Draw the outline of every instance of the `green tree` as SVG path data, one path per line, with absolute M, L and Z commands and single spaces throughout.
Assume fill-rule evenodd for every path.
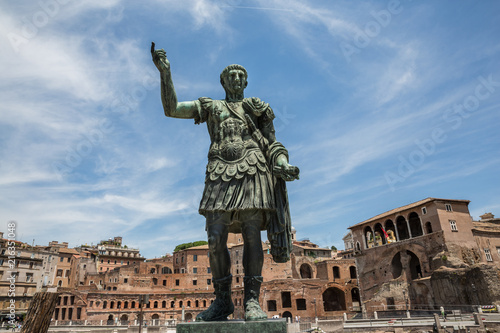
M 337 251 L 337 250 L 336 246 L 332 245 L 331 248 L 332 251 Z
M 208 243 L 207 241 L 197 241 L 193 242 L 183 243 L 176 246 L 174 250 L 174 253 L 185 249 L 197 246 L 209 244 Z

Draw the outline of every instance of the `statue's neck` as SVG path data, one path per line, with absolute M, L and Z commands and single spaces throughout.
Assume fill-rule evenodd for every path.
M 226 92 L 226 101 L 231 102 L 238 102 L 243 100 L 244 98 L 244 94 L 243 92 L 239 93 L 236 93 Z

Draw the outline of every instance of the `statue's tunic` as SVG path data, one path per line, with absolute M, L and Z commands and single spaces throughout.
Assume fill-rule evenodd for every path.
M 209 98 L 203 97 L 199 99 L 201 105 L 200 114 L 194 119 L 197 124 L 206 122 L 211 141 L 206 172 L 205 186 L 199 209 L 199 213 L 206 216 L 212 213 L 222 213 L 229 212 L 237 214 L 245 210 L 260 210 L 264 212 L 260 227 L 262 231 L 268 229 L 268 237 L 274 245 L 273 255 L 277 261 L 286 261 L 289 255 L 289 239 L 291 228 L 286 191 L 284 181 L 273 176 L 271 169 L 279 155 L 283 154 L 288 157 L 288 153 L 284 147 L 275 140 L 273 122 L 274 114 L 270 106 L 256 98 L 245 98 L 242 102 L 230 103 L 224 100 L 213 100 Z M 241 232 L 241 225 L 233 222 L 229 227 L 229 232 Z M 272 133 L 264 138 L 261 133 Z

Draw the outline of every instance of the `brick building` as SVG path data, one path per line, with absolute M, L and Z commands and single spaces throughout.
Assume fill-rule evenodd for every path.
M 99 270 L 85 274 L 84 281 L 75 288 L 61 288 L 62 294 L 54 315 L 54 320 L 63 321 L 119 322 L 127 323 L 137 320 L 139 311 L 139 300 L 142 295 L 149 295 L 149 301 L 143 309 L 145 320 L 159 322 L 182 320 L 182 312 L 184 308 L 184 320 L 193 320 L 197 314 L 209 307 L 215 298 L 213 291 L 207 244 L 185 249 L 161 258 L 118 267 L 104 271 Z M 294 241 L 291 261 L 287 263 L 277 263 L 272 260 L 268 243 L 263 243 L 264 259 L 261 306 L 270 316 L 299 316 L 304 318 L 341 316 L 344 312 L 359 311 L 359 297 L 354 260 L 336 260 L 332 258 L 331 250 L 322 248 L 309 241 Z M 241 235 L 231 234 L 228 240 L 228 246 L 232 263 L 231 272 L 233 276 L 233 299 L 235 306 L 234 318 L 243 318 L 243 279 L 244 275 L 242 262 L 243 244 Z
M 500 294 L 498 290 L 500 283 L 497 273 L 500 261 L 495 262 L 492 254 L 500 245 L 500 224 L 493 217 L 476 222 L 472 220 L 468 208 L 469 200 L 459 200 L 429 198 L 391 210 L 350 227 L 356 263 L 358 269 L 363 302 L 367 311 L 380 311 L 396 309 L 432 309 L 442 305 L 489 304 L 500 300 Z M 452 276 L 463 278 L 460 283 L 450 278 Z M 490 264 L 489 268 L 480 264 Z M 462 295 L 455 298 L 451 295 Z M 485 292 L 478 293 L 479 289 Z

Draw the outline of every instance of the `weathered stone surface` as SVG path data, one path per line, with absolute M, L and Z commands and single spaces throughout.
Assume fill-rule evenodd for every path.
M 177 325 L 176 332 L 181 333 L 228 333 L 232 332 L 247 333 L 259 332 L 260 333 L 287 333 L 287 328 L 285 319 L 253 321 L 234 320 L 218 322 L 199 322 L 181 323 Z

